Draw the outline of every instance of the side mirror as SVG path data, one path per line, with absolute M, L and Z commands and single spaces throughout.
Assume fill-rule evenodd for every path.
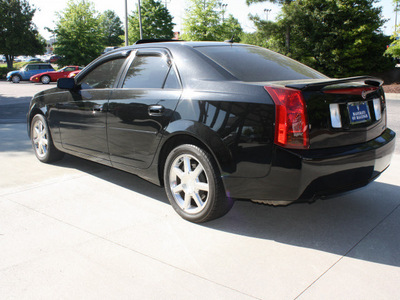
M 72 90 L 76 88 L 76 86 L 74 78 L 59 78 L 57 81 L 57 87 L 61 89 L 65 89 Z

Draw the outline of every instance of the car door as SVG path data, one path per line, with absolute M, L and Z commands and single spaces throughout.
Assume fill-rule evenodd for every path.
M 23 80 L 29 80 L 31 76 L 37 74 L 40 69 L 39 65 L 32 64 L 27 66 L 26 67 L 24 71 L 21 75 Z
M 58 115 L 56 118 L 59 122 L 60 135 L 63 148 L 78 154 L 85 155 L 90 159 L 105 163 L 109 162 L 108 149 L 106 135 L 106 114 L 110 92 L 116 85 L 127 56 L 117 56 L 107 60 L 103 61 L 87 72 L 80 77 L 77 83 L 79 88 L 75 90 L 69 90 L 64 93 L 62 102 L 57 104 L 56 110 Z
M 141 49 L 132 55 L 130 64 L 127 68 L 118 88 L 114 90 L 110 98 L 107 120 L 108 145 L 112 164 L 116 167 L 124 169 L 135 168 L 147 168 L 151 164 L 165 128 L 174 116 L 174 112 L 182 92 L 177 72 L 170 55 L 166 50 L 154 49 Z

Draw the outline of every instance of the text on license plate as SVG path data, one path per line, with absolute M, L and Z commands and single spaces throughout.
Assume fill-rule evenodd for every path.
M 370 120 L 370 114 L 368 104 L 367 102 L 356 102 L 354 103 L 350 103 L 348 104 L 348 108 L 350 119 L 351 124 L 366 122 Z

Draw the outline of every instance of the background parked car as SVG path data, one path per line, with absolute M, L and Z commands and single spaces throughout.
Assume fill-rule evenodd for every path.
M 61 58 L 59 56 L 54 55 L 50 57 L 49 62 L 51 63 L 55 63 Z
M 42 82 L 43 84 L 47 84 L 51 82 L 55 82 L 60 78 L 64 78 L 68 77 L 71 72 L 75 71 L 79 71 L 84 68 L 77 66 L 67 66 L 57 71 L 44 72 L 33 76 L 30 79 L 30 81 L 35 82 Z
M 14 62 L 20 62 L 24 61 L 25 57 L 21 56 L 16 57 L 14 58 Z
M 39 58 L 33 57 L 35 58 L 30 58 L 26 61 L 31 62 L 41 62 L 41 59 Z
M 103 54 L 108 53 L 106 52 L 112 51 L 119 48 L 118 46 L 109 46 L 107 47 L 106 47 L 102 53 Z
M 32 76 L 36 74 L 50 71 L 54 71 L 54 69 L 51 65 L 51 64 L 46 63 L 43 63 L 39 64 L 28 64 L 19 70 L 13 71 L 7 73 L 7 79 L 8 81 L 12 81 L 14 83 L 19 83 L 21 79 L 22 80 L 29 80 Z

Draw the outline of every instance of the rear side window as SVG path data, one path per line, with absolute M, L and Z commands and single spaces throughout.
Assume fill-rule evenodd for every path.
M 181 88 L 180 85 L 178 78 L 175 71 L 173 67 L 171 67 L 170 71 L 166 80 L 163 88 L 168 89 L 179 89 Z
M 51 65 L 40 65 L 40 69 L 45 69 L 45 70 L 49 69 L 53 69 Z
M 123 84 L 123 88 L 162 88 L 167 74 L 169 70 L 170 66 L 165 56 L 137 56 L 134 60 L 127 73 L 125 80 Z
M 241 81 L 253 82 L 268 81 L 292 80 L 305 79 L 322 79 L 328 77 L 296 61 L 277 53 L 263 48 L 250 46 L 204 46 L 195 48 L 224 68 Z
M 29 70 L 38 70 L 40 66 L 38 65 L 30 65 L 29 68 Z

